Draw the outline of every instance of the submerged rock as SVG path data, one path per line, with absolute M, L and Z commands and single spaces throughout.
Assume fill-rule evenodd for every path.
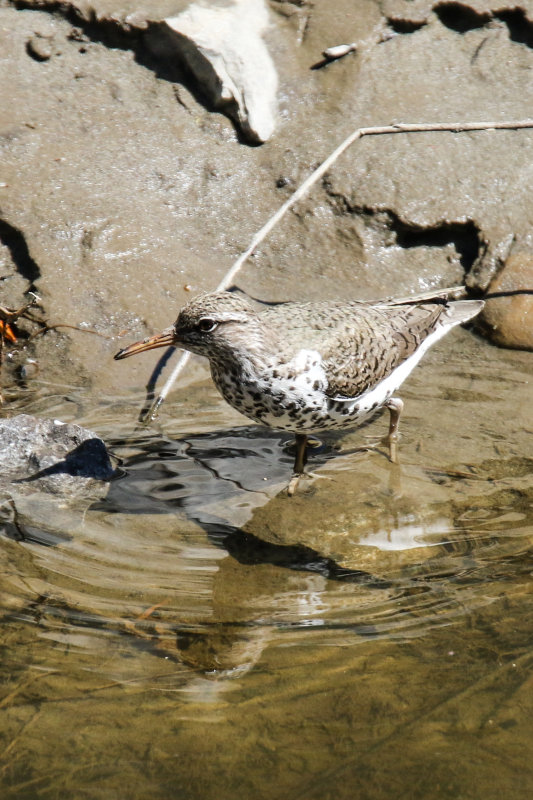
M 94 433 L 77 425 L 54 420 L 43 419 L 23 414 L 12 418 L 0 420 L 0 490 L 8 491 L 12 488 L 23 493 L 38 491 L 75 497 L 86 494 L 104 481 L 109 481 L 114 473 L 104 442 Z

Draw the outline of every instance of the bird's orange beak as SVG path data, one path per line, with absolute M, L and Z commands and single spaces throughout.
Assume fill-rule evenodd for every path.
M 120 360 L 144 351 L 169 346 L 173 346 L 177 344 L 174 326 L 172 326 L 159 333 L 134 343 L 125 348 L 121 349 L 114 357 L 115 360 Z

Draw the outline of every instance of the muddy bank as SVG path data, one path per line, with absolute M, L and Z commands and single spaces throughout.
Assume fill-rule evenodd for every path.
M 148 360 L 131 360 L 117 369 L 110 357 L 124 340 L 141 337 L 169 324 L 192 292 L 214 287 L 254 234 L 306 176 L 354 127 L 396 122 L 523 118 L 533 103 L 531 21 L 525 12 L 487 3 L 455 4 L 344 2 L 312 5 L 271 2 L 264 41 L 278 77 L 277 112 L 272 137 L 261 146 L 250 146 L 224 109 L 214 111 L 183 61 L 160 47 L 163 20 L 184 10 L 188 3 L 21 3 L 0 2 L 2 42 L 0 222 L 1 304 L 17 307 L 30 287 L 38 292 L 47 324 L 66 323 L 79 329 L 54 328 L 27 347 L 50 377 L 106 391 L 144 385 L 149 373 Z M 254 297 L 271 300 L 345 296 L 372 298 L 462 282 L 484 290 L 508 262 L 532 247 L 530 169 L 533 153 L 533 132 L 526 131 L 414 134 L 364 139 L 343 155 L 320 184 L 280 224 L 238 275 L 237 283 Z M 524 346 L 519 330 L 531 323 L 531 299 L 525 299 L 508 333 L 506 307 L 486 319 L 486 328 L 506 345 Z M 317 70 L 323 48 L 346 42 L 356 43 L 356 51 Z M 514 271 L 505 286 L 533 285 L 531 264 Z

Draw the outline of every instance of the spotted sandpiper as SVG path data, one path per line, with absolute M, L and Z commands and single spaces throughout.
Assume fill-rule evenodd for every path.
M 305 466 L 308 435 L 314 431 L 344 428 L 361 424 L 382 407 L 390 411 L 390 424 L 387 438 L 391 460 L 395 460 L 398 425 L 404 402 L 393 395 L 430 347 L 456 325 L 465 322 L 479 313 L 484 304 L 481 300 L 447 301 L 445 292 L 431 300 L 390 300 L 374 303 L 351 301 L 290 302 L 257 310 L 244 297 L 228 292 L 205 293 L 195 298 L 180 311 L 176 323 L 160 333 L 126 347 L 115 355 L 115 359 L 122 359 L 143 351 L 173 345 L 208 358 L 215 385 L 229 404 L 252 420 L 274 428 L 294 432 L 296 437 L 296 455 L 289 493 L 293 493 Z

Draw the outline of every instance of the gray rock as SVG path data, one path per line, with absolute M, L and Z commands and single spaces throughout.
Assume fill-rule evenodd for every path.
M 0 420 L 0 488 L 7 489 L 12 486 L 18 492 L 38 491 L 69 496 L 78 496 L 112 478 L 114 472 L 104 443 L 96 434 L 77 425 L 23 414 L 12 418 Z
M 216 108 L 227 109 L 247 139 L 259 143 L 267 141 L 274 131 L 276 115 L 276 96 L 278 81 L 276 70 L 262 37 L 268 25 L 268 13 L 264 0 L 235 0 L 232 4 L 225 2 L 217 4 L 213 3 L 208 7 L 193 3 L 180 15 L 164 20 L 171 33 L 175 51 L 185 62 L 198 81 L 201 88 Z

